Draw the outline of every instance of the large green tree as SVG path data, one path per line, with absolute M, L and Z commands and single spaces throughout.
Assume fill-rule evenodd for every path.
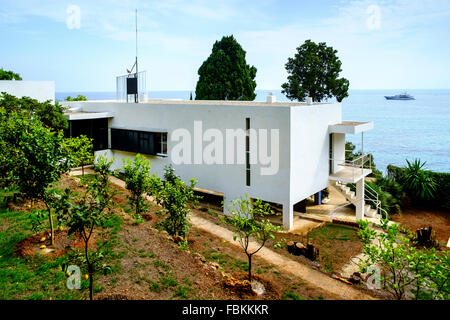
M 303 101 L 307 96 L 311 97 L 314 101 L 319 102 L 326 98 L 336 97 L 337 101 L 341 102 L 344 98 L 348 96 L 349 81 L 344 78 L 338 78 L 341 71 L 341 62 L 337 55 L 337 51 L 323 42 L 317 44 L 310 40 L 306 40 L 304 44 L 297 48 L 297 52 L 293 58 L 289 58 L 285 66 L 288 73 L 288 81 L 282 85 L 282 91 L 289 99 Z
M 53 104 L 50 100 L 43 102 L 38 101 L 29 97 L 25 97 L 19 98 L 3 92 L 0 95 L 0 108 L 2 108 L 7 115 L 13 113 L 21 113 L 30 118 L 37 118 L 46 126 L 52 129 L 57 130 L 66 129 L 68 125 L 67 119 L 64 116 L 64 107 L 57 102 Z
M 14 71 L 5 70 L 1 68 L 0 69 L 0 80 L 22 80 L 21 76 L 17 73 L 12 72 Z
M 255 78 L 257 70 L 254 66 L 247 65 L 245 57 L 246 53 L 232 35 L 231 36 L 223 37 L 220 41 L 216 41 L 213 46 L 211 55 L 203 63 L 198 71 L 199 77 L 196 88 L 195 97 L 196 100 L 243 100 L 250 101 L 254 100 L 256 96 L 255 91 L 256 85 Z

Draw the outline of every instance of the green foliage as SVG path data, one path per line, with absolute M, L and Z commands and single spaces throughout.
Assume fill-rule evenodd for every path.
M 274 240 L 275 236 L 274 233 L 282 230 L 281 228 L 272 224 L 269 220 L 264 217 L 273 214 L 273 211 L 268 203 L 264 203 L 259 199 L 252 201 L 246 193 L 245 199 L 232 200 L 228 209 L 232 215 L 223 217 L 222 221 L 232 226 L 235 230 L 234 240 L 237 240 L 243 249 L 248 258 L 248 280 L 251 281 L 251 260 L 252 256 L 262 249 L 268 240 Z M 255 248 L 249 246 L 251 239 L 257 242 L 258 246 Z
M 427 206 L 445 209 L 450 209 L 450 173 L 443 173 L 439 172 L 427 171 L 431 178 L 435 181 L 436 188 L 434 192 L 434 198 L 427 200 L 422 200 L 421 203 Z M 397 182 L 402 184 L 403 179 L 405 172 L 405 168 L 389 165 L 387 168 L 388 173 L 388 177 Z
M 407 194 L 413 198 L 417 198 L 420 200 L 429 200 L 433 199 L 436 191 L 436 184 L 430 172 L 424 169 L 426 162 L 421 163 L 420 159 L 415 159 L 413 163 L 406 159 L 407 165 L 405 168 L 401 182 Z
M 337 51 L 322 42 L 318 44 L 310 40 L 306 40 L 304 44 L 297 48 L 297 52 L 294 58 L 289 58 L 285 66 L 288 73 L 288 82 L 282 85 L 282 92 L 286 94 L 287 98 L 292 100 L 296 99 L 302 101 L 308 96 L 319 102 L 327 98 L 336 97 L 337 101 L 341 102 L 344 98 L 348 96 L 349 81 L 344 78 L 338 78 L 341 71 L 341 62 L 337 56 Z
M 412 244 L 412 234 L 403 235 L 396 224 L 389 224 L 388 220 L 382 220 L 382 233 L 370 228 L 368 221 L 359 221 L 361 229 L 359 235 L 364 243 L 363 252 L 367 257 L 360 262 L 360 268 L 362 272 L 366 272 L 369 266 L 378 265 L 381 269 L 381 279 L 385 289 L 390 293 L 398 300 L 406 298 L 409 296 L 415 299 L 449 299 L 450 288 L 448 281 L 450 274 L 450 255 L 446 252 L 438 252 L 434 249 L 424 250 L 419 250 Z
M 86 267 L 89 277 L 89 291 L 90 299 L 93 300 L 94 288 L 94 274 L 100 270 L 107 273 L 108 269 L 100 263 L 108 252 L 98 242 L 95 250 L 89 250 L 90 241 L 94 232 L 94 228 L 99 228 L 103 227 L 105 223 L 109 221 L 111 215 L 109 210 L 113 193 L 110 183 L 109 178 L 114 173 L 110 170 L 113 160 L 108 161 L 105 157 L 99 156 L 94 166 L 95 175 L 89 181 L 84 195 L 75 201 L 75 203 L 70 209 L 66 211 L 67 216 L 66 220 L 69 227 L 69 234 L 76 233 L 81 235 L 84 245 L 84 252 L 76 252 L 71 259 L 81 263 Z M 105 240 L 104 244 L 108 243 Z
M 69 96 L 66 97 L 65 101 L 87 101 L 87 98 L 83 95 L 79 95 L 81 94 L 77 95 L 77 97 L 73 97 Z
M 14 71 L 5 70 L 1 68 L 0 69 L 0 80 L 14 80 L 12 79 L 18 80 L 22 80 L 21 76 L 17 73 L 12 72 Z
M 66 129 L 68 125 L 67 119 L 64 116 L 64 107 L 57 103 L 53 104 L 50 100 L 44 102 L 40 102 L 35 99 L 27 97 L 18 98 L 3 92 L 0 95 L 0 109 L 2 109 L 8 117 L 13 113 L 17 113 L 22 114 L 31 120 L 31 118 L 40 120 L 44 125 L 54 130 L 59 130 Z
M 378 199 L 381 203 L 381 208 L 387 211 L 389 214 L 398 213 L 402 203 L 401 201 L 403 194 L 401 186 L 397 183 L 388 178 L 378 177 L 375 182 L 367 181 L 365 183 L 378 193 Z M 370 201 L 368 204 L 373 205 Z
M 197 182 L 192 178 L 189 185 L 185 184 L 179 177 L 175 175 L 173 167 L 170 165 L 165 167 L 164 181 L 155 175 L 152 179 L 151 193 L 157 203 L 163 207 L 163 211 L 166 215 L 166 217 L 162 222 L 163 228 L 172 236 L 178 235 L 184 238 L 186 237 L 189 229 L 189 220 L 188 216 L 190 212 L 188 205 L 189 200 L 195 203 L 199 197 L 195 195 L 193 189 Z
M 123 160 L 124 165 L 123 166 L 124 171 L 123 175 L 126 185 L 126 189 L 130 191 L 130 195 L 128 197 L 130 203 L 133 207 L 135 211 L 135 217 L 138 218 L 148 209 L 148 204 L 144 197 L 146 193 L 150 192 L 150 189 L 152 185 L 152 178 L 150 172 L 150 163 L 144 156 L 137 154 L 132 162 L 130 159 Z
M 198 71 L 199 79 L 196 86 L 195 97 L 196 100 L 254 100 L 256 96 L 255 92 L 256 84 L 254 80 L 256 75 L 257 69 L 253 66 L 247 65 L 245 57 L 246 53 L 232 35 L 227 37 L 223 37 L 220 41 L 216 41 L 213 47 L 211 55 L 203 63 Z
M 10 113 L 7 122 L 0 121 L 6 125 L 0 130 L 0 141 L 4 142 L 3 146 L 7 146 L 3 150 L 8 158 L 2 166 L 0 173 L 2 180 L 2 184 L 7 183 L 13 183 L 21 194 L 32 201 L 39 200 L 43 201 L 47 208 L 50 225 L 51 237 L 52 245 L 54 241 L 54 232 L 51 209 L 51 198 L 48 194 L 52 184 L 59 180 L 62 173 L 67 172 L 70 168 L 70 163 L 69 156 L 63 146 L 63 131 L 55 132 L 45 126 L 37 119 L 29 119 L 22 114 L 14 113 Z M 6 173 L 4 170 L 10 170 Z
M 94 163 L 93 140 L 84 135 L 81 135 L 77 137 L 70 137 L 65 139 L 63 144 L 67 151 L 70 156 L 72 167 L 77 167 L 82 166 L 82 174 L 84 177 L 84 166 Z

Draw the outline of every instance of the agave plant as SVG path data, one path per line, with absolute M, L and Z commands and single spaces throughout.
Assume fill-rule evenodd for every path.
M 419 159 L 415 159 L 412 163 L 406 159 L 407 165 L 404 172 L 403 179 L 403 184 L 406 191 L 412 196 L 417 198 L 421 200 L 428 200 L 434 198 L 435 193 L 437 186 L 434 180 L 429 171 L 424 169 L 426 162 L 422 163 Z

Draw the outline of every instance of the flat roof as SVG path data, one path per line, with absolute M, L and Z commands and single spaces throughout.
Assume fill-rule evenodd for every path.
M 108 112 L 97 112 L 77 111 L 73 111 L 67 110 L 69 111 L 64 112 L 64 116 L 69 120 L 79 120 L 96 119 L 107 118 L 111 118 L 113 117 L 112 113 Z
M 337 124 L 331 125 L 329 127 L 330 133 L 337 133 L 352 134 L 356 134 L 369 130 L 373 129 L 373 122 L 371 121 L 367 122 L 351 121 L 341 121 L 343 122 Z
M 149 99 L 144 102 L 139 102 L 139 104 L 174 104 L 197 105 L 226 105 L 249 106 L 279 106 L 283 107 L 302 106 L 311 106 L 329 104 L 333 104 L 332 102 L 328 102 L 314 103 L 309 105 L 305 102 L 294 102 L 296 101 L 288 102 L 276 102 L 270 103 L 263 101 L 246 101 L 224 100 L 193 100 L 171 99 Z M 87 101 L 76 101 L 77 104 L 82 107 L 82 103 L 128 103 L 124 101 L 110 100 L 89 100 Z M 64 105 L 68 102 L 64 101 Z M 130 103 L 135 103 L 131 102 L 127 102 Z

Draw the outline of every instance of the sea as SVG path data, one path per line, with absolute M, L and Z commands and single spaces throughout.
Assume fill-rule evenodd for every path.
M 408 93 L 414 96 L 415 100 L 404 101 L 386 100 L 383 96 L 403 93 L 397 90 L 349 90 L 349 96 L 342 101 L 343 115 L 343 120 L 362 121 L 374 121 L 374 129 L 364 133 L 364 151 L 372 153 L 377 169 L 386 172 L 387 165 L 406 166 L 406 159 L 410 160 L 419 159 L 426 164 L 426 168 L 437 172 L 450 172 L 450 90 L 409 90 Z M 115 92 L 56 92 L 56 101 L 62 101 L 69 95 L 73 97 L 79 94 L 86 96 L 90 100 L 96 100 L 115 99 Z M 149 91 L 148 97 L 154 99 L 189 99 L 191 91 Z M 272 93 L 277 97 L 277 101 L 290 101 L 278 90 L 257 90 L 256 101 L 265 101 L 268 94 Z M 357 150 L 361 150 L 361 134 L 347 135 L 346 139 L 355 144 Z

